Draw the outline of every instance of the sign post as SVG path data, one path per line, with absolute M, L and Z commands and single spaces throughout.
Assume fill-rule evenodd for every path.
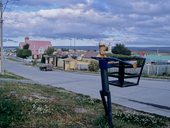
M 4 61 L 3 58 L 4 60 L 3 55 L 3 5 L 1 0 L 0 2 L 0 73 L 3 74 L 4 74 L 4 68 L 3 61 Z
M 138 64 L 134 66 L 133 64 L 129 62 L 124 59 L 116 58 L 115 58 L 97 57 L 91 57 L 94 59 L 98 60 L 100 69 L 101 76 L 102 90 L 100 90 L 100 93 L 103 104 L 105 111 L 106 116 L 108 120 L 109 128 L 113 128 L 112 115 L 112 106 L 111 97 L 111 93 L 109 89 L 109 85 L 112 85 L 121 87 L 125 87 L 137 85 L 139 84 L 139 82 L 143 68 L 145 62 L 145 58 L 138 58 L 141 62 L 141 64 Z M 140 72 L 138 74 L 128 73 L 125 72 L 125 68 L 136 68 L 137 66 L 140 68 Z M 137 83 L 134 83 L 125 81 L 126 78 L 134 78 L 136 77 L 137 79 Z M 111 68 L 114 67 L 118 68 L 118 72 L 111 72 L 113 73 L 108 72 L 108 68 Z M 109 81 L 109 77 L 114 77 L 118 79 L 119 80 Z

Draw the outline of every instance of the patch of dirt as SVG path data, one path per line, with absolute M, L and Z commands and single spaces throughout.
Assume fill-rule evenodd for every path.
M 84 108 L 76 108 L 73 110 L 77 113 L 88 113 L 88 110 Z
M 38 93 L 32 93 L 31 95 L 27 96 L 22 96 L 22 99 L 32 101 L 33 99 L 40 100 L 45 100 L 52 101 L 55 99 L 52 97 L 43 96 L 42 94 Z

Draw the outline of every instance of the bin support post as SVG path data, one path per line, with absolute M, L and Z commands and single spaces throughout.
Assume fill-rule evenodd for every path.
M 102 89 L 100 92 L 101 97 L 105 111 L 106 116 L 107 116 L 109 127 L 109 128 L 113 128 L 112 116 L 112 112 L 111 99 L 111 94 L 109 89 L 108 78 L 107 64 L 108 62 L 106 60 L 102 59 L 98 61 L 100 62 L 99 63 L 101 75 Z
M 125 67 L 123 63 L 121 62 L 119 62 L 120 68 L 119 66 L 119 71 L 118 75 L 120 76 L 118 79 L 120 86 L 122 86 L 123 88 L 124 81 Z
M 112 115 L 112 110 L 111 97 L 111 93 L 109 89 L 109 84 L 110 84 L 121 87 L 125 87 L 134 85 L 138 85 L 142 72 L 145 62 L 145 58 L 140 58 L 138 59 L 143 60 L 142 64 L 138 66 L 142 68 L 141 69 L 139 74 L 135 74 L 125 73 L 125 69 L 127 68 L 131 68 L 132 66 L 132 64 L 128 62 L 125 62 L 128 60 L 121 58 L 113 58 L 93 57 L 91 58 L 95 59 L 99 61 L 99 64 L 101 76 L 102 90 L 100 90 L 100 93 L 102 101 L 105 111 L 106 116 L 108 121 L 109 127 L 109 128 L 113 128 Z M 119 68 L 118 75 L 115 75 L 114 73 L 118 73 L 113 71 L 113 76 L 112 74 L 108 74 L 108 68 L 112 68 L 110 67 L 117 67 Z M 137 83 L 129 82 L 124 81 L 125 78 L 135 78 L 133 77 L 138 77 Z M 118 80 L 114 81 L 109 81 L 109 76 L 118 78 Z M 128 84 L 126 86 L 122 86 L 126 83 Z M 119 62 L 118 66 L 117 64 L 118 61 Z M 125 75 L 129 75 L 130 76 L 125 76 Z M 111 63 L 109 63 L 108 65 L 108 62 L 111 62 Z M 115 62 L 116 62 L 116 63 L 112 63 L 112 62 Z

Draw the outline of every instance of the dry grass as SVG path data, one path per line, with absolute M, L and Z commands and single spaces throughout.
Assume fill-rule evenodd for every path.
M 60 89 L 48 86 L 44 86 L 33 84 L 13 83 L 13 84 L 5 82 L 1 82 L 0 85 L 0 127 L 3 128 L 9 127 L 10 128 L 53 128 L 106 128 L 108 127 L 104 117 L 104 111 L 103 106 L 100 100 L 90 98 L 90 97 L 82 95 L 69 92 L 63 89 Z M 113 121 L 116 128 L 158 128 L 165 127 L 170 121 L 166 118 L 159 117 L 147 114 L 143 114 L 130 109 L 118 106 L 113 104 Z M 154 124 L 152 121 L 149 126 L 143 125 L 139 122 L 135 122 L 133 121 L 136 116 L 140 119 L 151 119 L 155 121 Z M 127 112 L 129 113 L 129 117 L 126 117 Z

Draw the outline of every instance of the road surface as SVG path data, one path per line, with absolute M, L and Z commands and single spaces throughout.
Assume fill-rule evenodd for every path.
M 117 104 L 136 109 L 142 111 L 156 114 L 165 116 L 170 117 L 170 81 L 166 80 L 151 80 L 141 79 L 140 84 L 137 86 L 122 88 L 114 86 L 110 86 L 111 94 L 112 98 L 112 102 Z M 99 90 L 101 90 L 101 82 L 100 75 L 90 74 L 85 73 L 67 72 L 56 70 L 58 71 L 40 71 L 37 67 L 27 66 L 17 62 L 6 60 L 5 65 L 5 69 L 8 71 L 24 77 L 39 83 L 42 84 L 47 84 L 56 87 L 61 87 L 66 89 L 67 90 L 82 94 L 88 95 L 94 98 L 99 98 L 100 100 Z

